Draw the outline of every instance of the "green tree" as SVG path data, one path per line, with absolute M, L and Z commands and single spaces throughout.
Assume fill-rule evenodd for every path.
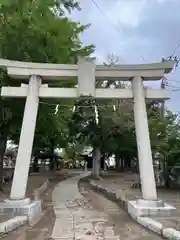
M 89 55 L 93 50 L 95 46 L 82 46 L 78 35 L 85 30 L 89 26 L 83 26 L 79 23 L 70 20 L 65 17 L 64 13 L 67 9 L 69 11 L 78 6 L 77 2 L 72 0 L 61 0 L 57 1 L 51 0 L 38 0 L 34 1 L 28 0 L 23 1 L 21 0 L 0 0 L 0 49 L 1 57 L 12 60 L 53 63 L 76 63 L 79 56 Z M 10 138 L 17 141 L 20 131 L 25 101 L 21 99 L 0 99 L 1 114 L 0 118 L 1 122 L 0 131 L 1 155 L 1 159 L 0 163 L 2 168 L 2 158 L 7 139 Z M 49 108 L 45 106 L 40 106 L 39 114 L 40 116 L 37 122 L 37 132 L 45 133 L 48 132 L 45 139 L 52 139 L 52 134 L 54 137 L 54 132 L 59 131 L 59 125 L 57 128 L 56 124 L 50 124 L 59 121 L 51 120 L 55 118 L 54 114 L 50 117 L 46 118 Z M 9 85 L 18 86 L 20 82 L 13 80 L 7 76 L 6 72 L 1 71 L 0 76 L 0 86 Z M 53 131 L 47 131 L 46 125 L 54 127 Z M 55 82 L 53 86 L 65 86 L 65 84 Z M 75 83 L 69 83 L 69 86 L 73 86 Z M 38 134 L 40 139 L 43 135 Z M 73 104 L 70 100 L 69 105 Z M 34 142 L 38 142 L 37 138 Z M 64 115 L 67 114 L 65 110 Z M 41 121 L 43 117 L 44 122 Z

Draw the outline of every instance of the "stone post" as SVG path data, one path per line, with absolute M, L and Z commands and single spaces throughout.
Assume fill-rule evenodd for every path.
M 86 160 L 84 166 L 84 171 L 87 171 L 87 164 L 88 164 Z
M 28 87 L 28 92 L 25 107 L 24 114 L 21 131 L 18 151 L 15 168 L 13 180 L 11 190 L 10 199 L 13 200 L 20 200 L 25 199 L 25 195 L 26 191 L 28 176 L 30 164 L 32 149 L 34 137 L 36 122 L 38 110 L 39 100 L 39 89 L 41 84 L 41 80 L 40 77 L 36 76 L 31 76 L 30 79 Z
M 104 171 L 107 171 L 106 161 L 105 163 L 104 161 Z
M 100 163 L 101 153 L 99 148 L 96 148 L 93 153 L 93 165 L 92 174 L 95 178 L 99 178 L 100 170 Z
M 145 200 L 150 200 L 155 201 L 157 200 L 157 196 L 155 180 L 154 173 L 152 156 L 150 140 L 149 132 L 147 115 L 145 98 L 144 93 L 144 89 L 143 82 L 141 77 L 134 77 L 132 81 L 132 87 L 134 99 L 134 114 L 136 133 L 136 137 L 138 153 L 139 164 L 140 174 L 141 184 L 142 194 L 142 198 Z

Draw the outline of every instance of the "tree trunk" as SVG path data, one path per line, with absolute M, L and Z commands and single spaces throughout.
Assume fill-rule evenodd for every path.
M 49 157 L 50 166 L 49 164 L 50 171 L 54 171 L 55 170 L 55 166 L 54 155 L 54 149 L 51 145 L 50 150 L 50 159 Z
M 119 156 L 117 155 L 115 155 L 115 162 L 116 166 L 115 167 L 117 172 L 120 172 L 121 170 L 121 161 Z
M 33 165 L 32 169 L 33 167 L 33 172 L 39 172 L 38 159 L 36 156 L 34 159 Z
M 101 157 L 100 164 L 100 169 L 104 169 L 105 161 L 105 155 L 104 153 Z
M 93 155 L 92 153 L 93 157 L 92 171 L 92 176 L 94 176 L 95 172 L 96 159 L 95 156 L 96 158 L 95 153 L 95 149 L 93 149 Z
M 100 148 L 96 148 L 93 152 L 93 164 L 92 175 L 94 178 L 98 178 L 99 179 L 100 170 L 100 166 L 101 154 Z
M 125 170 L 125 161 L 122 157 L 120 160 L 121 164 L 120 165 L 121 172 L 124 172 Z
M 125 163 L 125 170 L 130 170 L 131 168 L 131 158 L 129 157 L 127 157 L 124 163 Z
M 2 134 L 0 136 L 0 189 L 2 189 L 3 179 L 3 164 L 4 154 L 6 149 L 7 141 L 7 137 Z
M 73 168 L 77 168 L 79 166 L 76 166 L 76 152 L 74 150 L 72 157 Z

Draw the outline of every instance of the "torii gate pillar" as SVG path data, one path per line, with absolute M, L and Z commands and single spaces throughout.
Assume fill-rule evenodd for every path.
M 145 100 L 144 93 L 144 88 L 143 83 L 141 77 L 134 77 L 132 81 L 132 87 L 134 99 L 134 118 L 135 120 L 136 138 L 138 152 L 138 156 L 140 172 L 140 173 L 142 196 L 144 200 L 151 200 L 156 201 L 157 199 L 156 186 L 154 174 L 152 155 L 151 148 L 149 132 L 147 113 Z
M 19 200 L 23 199 L 27 200 L 25 197 L 27 182 L 28 175 L 30 164 L 32 149 L 33 143 L 37 117 L 39 101 L 39 91 L 41 84 L 41 78 L 37 76 L 33 75 L 34 76 L 31 76 L 29 81 L 28 90 L 25 107 L 24 114 L 21 131 L 20 138 L 19 146 L 16 164 L 14 174 L 11 190 L 11 192 L 10 196 L 11 200 Z M 27 159 L 27 161 L 24 160 Z

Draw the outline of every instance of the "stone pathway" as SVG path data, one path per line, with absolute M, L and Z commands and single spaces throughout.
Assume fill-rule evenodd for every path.
M 161 237 L 157 236 L 151 232 L 144 229 L 130 219 L 125 212 L 121 211 L 117 205 L 112 202 L 93 192 L 88 189 L 87 191 L 82 190 L 81 185 L 80 187 L 82 195 L 80 193 L 78 187 L 78 182 L 80 178 L 87 175 L 87 173 L 82 173 L 81 175 L 66 180 L 58 184 L 55 189 L 52 196 L 55 214 L 56 218 L 51 238 L 53 239 L 66 240 L 64 239 L 73 240 L 118 240 L 122 239 L 139 240 L 148 240 L 152 239 L 157 240 L 162 239 Z
M 57 185 L 53 193 L 53 198 L 54 208 L 56 219 L 52 234 L 52 239 L 57 239 L 80 240 L 93 240 L 97 239 L 101 240 L 105 239 L 110 240 L 116 240 L 120 239 L 118 235 L 116 236 L 113 230 L 113 226 L 109 226 L 108 220 L 108 216 L 103 212 L 98 211 L 92 207 L 84 197 L 79 193 L 78 184 L 79 179 L 88 174 L 83 172 L 80 176 L 74 177 L 63 182 Z

